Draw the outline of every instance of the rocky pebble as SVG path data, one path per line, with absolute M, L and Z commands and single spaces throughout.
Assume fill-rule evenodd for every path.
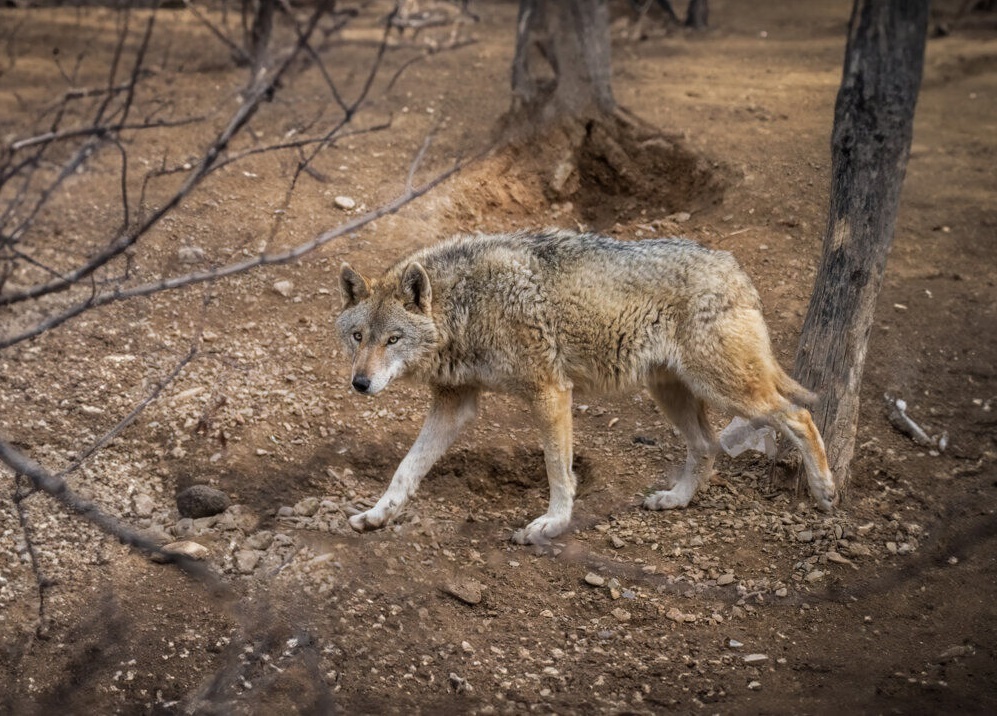
M 214 516 L 225 511 L 231 504 L 231 500 L 228 495 L 221 491 L 206 485 L 194 485 L 177 494 L 176 501 L 178 512 L 182 517 L 197 519 Z

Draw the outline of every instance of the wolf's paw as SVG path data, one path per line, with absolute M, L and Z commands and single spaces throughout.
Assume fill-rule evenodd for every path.
M 817 504 L 818 509 L 826 513 L 832 513 L 840 501 L 840 495 L 833 486 L 829 488 L 825 487 L 816 492 L 813 496 Z
M 377 506 L 374 508 L 352 516 L 348 520 L 351 527 L 358 532 L 363 532 L 383 528 L 388 521 L 390 517 L 385 509 Z
M 664 490 L 653 493 L 645 498 L 643 505 L 646 509 L 655 510 L 663 510 L 681 508 L 688 506 L 692 496 L 682 494 L 674 490 Z
M 552 538 L 562 534 L 566 529 L 570 521 L 570 516 L 545 514 L 531 522 L 530 524 L 514 533 L 511 540 L 520 545 L 530 544 L 539 545 L 548 544 Z

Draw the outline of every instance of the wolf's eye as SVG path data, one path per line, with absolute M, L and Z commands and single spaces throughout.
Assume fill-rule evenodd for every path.
M 399 340 L 401 336 L 392 336 L 387 339 L 387 343 L 388 345 L 392 345 L 396 344 Z
M 352 338 L 358 343 L 362 341 L 362 333 L 360 332 L 355 332 L 352 334 Z

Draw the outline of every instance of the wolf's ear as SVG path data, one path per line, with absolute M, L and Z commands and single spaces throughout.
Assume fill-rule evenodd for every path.
M 429 277 L 422 265 L 417 262 L 413 262 L 407 266 L 401 278 L 400 285 L 400 296 L 407 309 L 429 315 L 431 311 L 432 291 Z
M 352 268 L 348 263 L 343 263 L 341 270 L 341 290 L 343 305 L 343 309 L 349 308 L 370 296 L 370 286 L 368 280 L 363 276 Z

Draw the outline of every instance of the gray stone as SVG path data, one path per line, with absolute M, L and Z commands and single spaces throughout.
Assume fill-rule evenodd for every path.
M 165 545 L 161 548 L 164 553 L 182 555 L 198 561 L 205 559 L 209 555 L 209 550 L 201 544 L 188 540 L 184 540 Z M 169 560 L 160 555 L 153 555 L 153 561 L 165 562 Z
M 196 246 L 181 246 L 178 250 L 178 258 L 181 263 L 190 265 L 200 263 L 206 260 L 206 255 L 204 249 Z
M 603 586 L 606 580 L 601 576 L 593 572 L 590 572 L 585 575 L 584 580 L 587 584 L 594 586 Z
M 151 517 L 155 509 L 156 504 L 152 497 L 143 493 L 136 493 L 132 499 L 134 514 L 139 517 Z
M 480 583 L 473 579 L 456 579 L 443 585 L 442 590 L 445 593 L 469 605 L 478 605 L 482 600 L 482 587 Z
M 260 561 L 261 553 L 255 550 L 238 550 L 234 555 L 235 565 L 238 572 L 242 574 L 248 574 L 252 573 Z
M 263 530 L 251 535 L 246 539 L 245 544 L 247 548 L 257 550 L 264 550 L 268 549 L 275 539 L 271 531 Z
M 294 505 L 294 513 L 298 515 L 310 517 L 315 515 L 319 509 L 320 501 L 318 497 L 306 497 Z
M 176 497 L 177 508 L 181 516 L 198 519 L 215 515 L 225 511 L 231 504 L 230 498 L 223 492 L 205 485 L 195 485 L 179 493 Z

